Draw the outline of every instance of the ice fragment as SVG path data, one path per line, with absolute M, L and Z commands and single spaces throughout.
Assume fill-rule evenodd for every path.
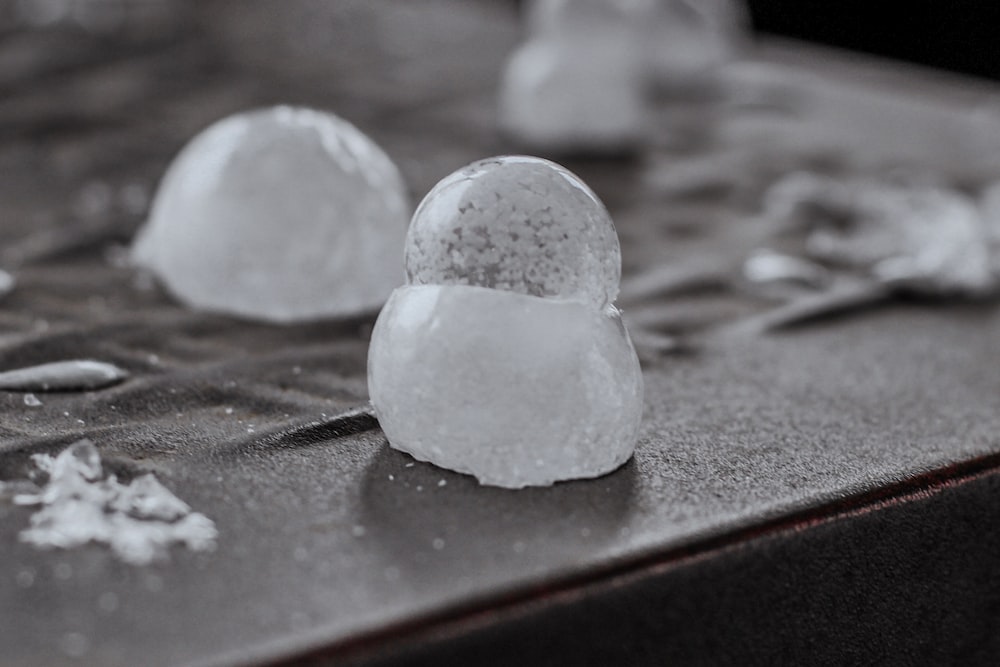
M 132 247 L 136 263 L 151 270 L 178 299 L 192 307 L 263 320 L 286 322 L 358 313 L 381 306 L 391 290 L 403 281 L 397 262 L 403 247 L 409 208 L 403 179 L 389 157 L 357 128 L 333 114 L 309 109 L 281 106 L 231 115 L 209 127 L 186 146 L 166 173 L 153 202 L 150 218 Z
M 530 39 L 512 55 L 506 66 L 500 89 L 500 121 L 507 133 L 528 147 L 564 152 L 616 152 L 634 148 L 641 138 L 645 117 L 642 83 L 642 54 L 637 48 L 634 22 L 623 2 L 536 2 L 531 15 L 534 25 Z
M 128 372 L 110 363 L 88 360 L 69 360 L 49 363 L 23 368 L 0 372 L 0 390 L 33 392 L 38 391 L 60 391 L 100 389 L 119 383 L 129 376 Z M 25 399 L 26 404 L 31 404 Z
M 208 550 L 214 548 L 217 532 L 213 522 L 203 515 L 191 511 L 190 507 L 167 489 L 151 474 L 139 476 L 127 485 L 118 482 L 114 475 L 104 476 L 98 451 L 90 440 L 80 440 L 54 457 L 43 453 L 31 458 L 39 470 L 49 477 L 43 488 L 13 497 L 16 504 L 40 506 L 30 520 L 30 527 L 20 533 L 20 540 L 42 548 L 71 548 L 91 542 L 106 543 L 120 559 L 133 564 L 143 565 L 165 556 L 167 547 L 179 542 L 194 550 Z
M 552 162 L 534 157 L 506 156 L 478 161 L 451 174 L 438 183 L 423 200 L 414 215 L 406 238 L 405 261 L 408 284 L 476 285 L 537 296 L 572 300 L 602 308 L 617 298 L 621 262 L 619 242 L 609 213 L 594 193 L 575 174 Z

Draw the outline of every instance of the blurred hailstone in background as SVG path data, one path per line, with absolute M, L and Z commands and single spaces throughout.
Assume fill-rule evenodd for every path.
M 636 149 L 646 132 L 647 110 L 651 92 L 696 86 L 712 76 L 712 70 L 730 59 L 744 32 L 744 16 L 739 6 L 729 0 L 535 0 L 526 6 L 526 42 L 512 54 L 507 64 L 500 90 L 500 123 L 513 140 L 530 147 L 566 153 L 580 152 L 615 153 Z
M 358 313 L 378 308 L 403 278 L 400 264 L 410 209 L 403 179 L 390 158 L 371 140 L 350 123 L 330 113 L 309 109 L 281 106 L 236 114 L 217 122 L 191 140 L 169 168 L 160 185 L 148 221 L 133 244 L 133 261 L 152 271 L 175 297 L 191 307 L 269 321 L 287 322 Z

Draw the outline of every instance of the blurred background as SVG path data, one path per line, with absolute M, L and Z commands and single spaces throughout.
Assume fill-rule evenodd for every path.
M 996 39 L 995 27 L 1000 24 L 1000 3 L 977 0 L 950 0 L 946 2 L 870 2 L 863 0 L 747 0 L 746 4 L 753 28 L 758 33 L 784 36 L 1000 80 L 1000 42 Z M 233 4 L 226 0 L 0 0 L 0 33 L 7 39 L 14 28 L 75 24 L 86 31 L 110 34 L 125 28 L 137 33 L 162 31 L 169 16 L 201 11 L 206 6 Z M 494 5 L 514 9 L 527 3 L 523 0 L 472 0 L 472 4 Z M 9 44 L 0 44 L 0 68 L 6 68 L 14 54 L 9 53 Z M 322 4 L 343 7 L 362 4 L 352 0 L 336 0 Z M 271 11 L 278 12 L 285 3 L 275 2 Z M 413 4 L 416 9 L 425 0 L 416 0 Z
M 754 27 L 759 32 L 787 36 L 994 79 L 1000 78 L 1000 42 L 996 37 L 996 28 L 1000 23 L 1000 3 L 978 0 L 950 0 L 946 2 L 871 2 L 863 0 L 842 0 L 835 2 L 820 0 L 749 0 L 748 4 Z

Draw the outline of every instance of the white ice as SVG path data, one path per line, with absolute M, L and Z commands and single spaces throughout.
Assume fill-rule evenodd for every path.
M 405 252 L 406 271 L 409 284 L 446 284 L 477 285 L 537 296 L 575 300 L 601 308 L 613 302 L 617 296 L 621 267 L 620 249 L 616 229 L 603 203 L 578 177 L 556 163 L 528 156 L 505 156 L 478 161 L 444 178 L 427 195 L 418 208 L 409 227 Z
M 159 186 L 148 221 L 133 246 L 134 262 L 152 271 L 175 297 L 191 307 L 268 321 L 287 322 L 358 313 L 379 307 L 403 278 L 399 265 L 410 211 L 404 180 L 390 158 L 356 127 L 333 114 L 310 109 L 280 106 L 236 114 L 219 121 L 195 137 L 174 160 Z
M 166 557 L 168 547 L 173 544 L 182 544 L 193 550 L 214 550 L 217 531 L 211 520 L 191 508 L 167 489 L 151 474 L 139 475 L 128 485 L 118 482 L 114 475 L 104 475 L 98 450 L 90 440 L 80 440 L 54 457 L 44 454 L 32 456 L 35 466 L 49 478 L 42 487 L 28 487 L 12 497 L 15 504 L 39 507 L 30 520 L 30 527 L 20 533 L 20 540 L 41 548 L 73 548 L 92 542 L 107 544 L 120 559 L 135 565 L 143 565 Z
M 513 488 L 602 475 L 625 463 L 634 450 L 642 413 L 643 381 L 636 354 L 613 301 L 620 282 L 620 250 L 614 226 L 602 203 L 577 177 L 555 163 L 528 157 L 506 157 L 480 161 L 447 177 L 429 193 L 415 215 L 407 245 L 406 262 L 411 284 L 395 290 L 375 323 L 369 353 L 368 375 L 371 400 L 390 445 L 423 460 L 475 476 L 484 484 Z

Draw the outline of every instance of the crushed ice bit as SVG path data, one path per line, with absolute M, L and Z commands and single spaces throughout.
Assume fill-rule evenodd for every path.
M 16 285 L 16 280 L 13 275 L 6 271 L 0 270 L 0 298 L 12 291 Z
M 645 113 L 642 83 L 642 62 L 625 37 L 615 33 L 606 33 L 604 40 L 582 39 L 576 44 L 552 40 L 532 39 L 516 50 L 507 63 L 501 83 L 499 118 L 505 133 L 520 144 L 550 152 L 616 153 L 635 150 L 645 130 Z
M 38 407 L 44 404 L 40 401 L 34 393 L 29 393 L 24 394 L 23 401 L 26 406 L 33 407 Z
M 129 376 L 128 372 L 110 363 L 88 360 L 69 360 L 43 364 L 0 372 L 0 389 L 12 391 L 61 391 L 98 389 L 118 384 Z
M 522 156 L 507 156 L 479 161 L 446 177 L 423 199 L 411 224 L 404 258 L 409 284 L 394 290 L 372 330 L 367 379 L 373 407 L 390 445 L 416 458 L 474 476 L 483 484 L 514 488 L 601 475 L 621 466 L 633 453 L 641 420 L 643 385 L 636 353 L 613 300 L 619 291 L 620 248 L 612 220 L 600 200 L 573 173 L 547 160 Z
M 135 264 L 151 271 L 177 299 L 191 307 L 268 321 L 287 322 L 354 314 L 377 308 L 403 279 L 397 263 L 403 246 L 410 211 L 405 184 L 396 166 L 378 146 L 353 125 L 331 113 L 303 108 L 280 106 L 235 114 L 219 121 L 192 139 L 170 166 L 154 198 L 149 219 L 132 245 Z
M 982 297 L 994 294 L 1000 281 L 994 267 L 996 260 L 990 244 L 991 235 L 988 221 L 970 198 L 956 191 L 940 187 L 896 184 L 867 179 L 842 180 L 803 173 L 793 173 L 774 184 L 764 196 L 765 216 L 807 230 L 805 250 L 809 257 L 829 264 L 846 266 L 865 270 L 877 281 L 928 295 Z
M 79 440 L 57 455 L 37 454 L 32 457 L 33 464 L 49 478 L 43 486 L 34 490 L 25 489 L 13 498 L 15 504 L 38 506 L 38 511 L 30 518 L 30 527 L 21 532 L 20 539 L 41 548 L 72 548 L 91 542 L 106 543 L 119 558 L 134 565 L 143 565 L 165 557 L 169 546 L 178 542 L 195 551 L 214 549 L 217 533 L 214 523 L 202 514 L 196 512 L 162 485 L 151 473 L 139 476 L 126 485 L 119 482 L 113 474 L 105 476 L 97 449 L 90 440 Z

